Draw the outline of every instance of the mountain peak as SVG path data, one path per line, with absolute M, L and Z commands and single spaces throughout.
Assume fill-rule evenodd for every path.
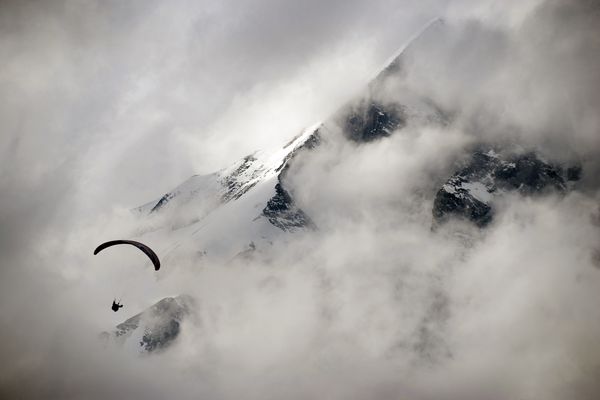
M 436 17 L 428 22 L 407 41 L 394 56 L 385 63 L 385 67 L 379 72 L 369 85 L 371 86 L 376 85 L 390 76 L 396 75 L 402 71 L 403 58 L 414 48 L 429 40 L 437 38 L 443 35 L 446 23 L 442 18 Z

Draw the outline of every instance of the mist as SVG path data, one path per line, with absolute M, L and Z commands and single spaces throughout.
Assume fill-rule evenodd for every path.
M 600 391 L 600 318 L 597 311 L 600 280 L 600 213 L 598 89 L 600 6 L 596 1 L 338 1 L 293 3 L 264 0 L 237 4 L 230 2 L 3 2 L 0 6 L 0 97 L 2 101 L 0 147 L 0 308 L 1 336 L 0 398 L 130 398 L 289 399 L 312 398 L 377 399 L 596 399 Z M 131 210 L 165 193 L 192 175 L 212 173 L 259 149 L 278 149 L 307 125 L 326 120 L 356 94 L 433 18 L 443 18 L 448 34 L 441 40 L 420 39 L 422 45 L 405 53 L 401 80 L 387 81 L 380 100 L 394 104 L 400 92 L 431 98 L 448 118 L 443 124 L 412 122 L 388 138 L 360 145 L 346 139 L 332 123 L 323 130 L 323 144 L 293 161 L 285 179 L 295 199 L 319 229 L 283 236 L 247 259 L 191 258 L 185 253 L 170 257 L 156 275 L 133 249 L 93 256 L 93 249 L 103 240 L 136 236 L 148 224 Z M 436 191 L 477 143 L 508 143 L 535 150 L 551 161 L 582 166 L 582 179 L 567 193 L 528 197 L 510 193 L 499 200 L 493 224 L 482 230 L 458 220 L 432 230 L 432 205 Z M 165 296 L 192 295 L 196 305 L 171 348 L 145 355 L 102 341 L 99 335 Z M 127 307 L 117 314 L 108 310 L 113 297 L 123 297 Z M 168 240 L 168 230 L 151 237 L 153 244 Z

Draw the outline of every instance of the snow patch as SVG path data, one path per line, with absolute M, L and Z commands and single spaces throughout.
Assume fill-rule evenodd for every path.
M 464 182 L 461 184 L 461 188 L 465 189 L 471 196 L 480 201 L 487 204 L 492 200 L 492 194 L 488 190 L 486 186 L 480 182 Z

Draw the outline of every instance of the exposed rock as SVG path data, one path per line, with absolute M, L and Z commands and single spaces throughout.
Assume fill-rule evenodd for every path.
M 225 191 L 222 196 L 223 203 L 240 198 L 243 195 L 258 183 L 262 173 L 264 172 L 265 168 L 257 162 L 257 158 L 251 155 L 246 156 L 235 170 L 221 179 L 221 183 L 225 189 Z
M 296 206 L 292 197 L 284 188 L 280 182 L 275 187 L 276 194 L 268 201 L 266 206 L 263 210 L 263 215 L 268 219 L 270 223 L 284 231 L 291 231 L 303 228 L 309 228 L 313 229 L 316 227 L 312 221 L 301 209 Z
M 194 302 L 193 298 L 186 295 L 182 295 L 177 297 L 168 297 L 161 300 L 142 312 L 128 319 L 122 323 L 116 326 L 116 330 L 113 334 L 119 342 L 123 343 L 129 339 L 140 337 L 138 344 L 141 350 L 150 352 L 166 348 L 179 336 L 182 321 L 190 315 Z M 139 335 L 133 335 L 136 331 Z
M 342 110 L 343 119 L 341 123 L 345 135 L 350 139 L 356 142 L 368 142 L 391 135 L 395 130 L 404 126 L 406 122 L 402 107 L 398 106 L 387 105 L 374 101 L 361 100 L 355 103 Z
M 308 215 L 302 210 L 296 206 L 295 202 L 288 190 L 284 187 L 286 175 L 293 159 L 303 152 L 312 150 L 321 143 L 321 137 L 318 129 L 306 139 L 304 143 L 296 148 L 287 157 L 279 170 L 278 181 L 275 187 L 275 195 L 269 199 L 262 213 L 269 221 L 273 225 L 284 231 L 292 231 L 304 228 L 315 229 L 315 225 Z
M 566 181 L 577 179 L 582 172 L 575 167 L 565 169 L 542 160 L 537 154 L 532 152 L 502 156 L 491 149 L 480 149 L 475 151 L 466 165 L 449 178 L 436 195 L 433 208 L 434 225 L 444 222 L 452 216 L 466 219 L 482 227 L 492 222 L 494 212 L 493 205 L 494 198 L 503 193 L 515 191 L 524 195 L 534 195 L 552 191 L 561 193 L 567 190 Z

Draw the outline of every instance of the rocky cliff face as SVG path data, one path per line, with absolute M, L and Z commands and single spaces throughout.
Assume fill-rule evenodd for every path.
M 435 225 L 445 222 L 451 218 L 465 219 L 481 227 L 488 225 L 492 220 L 494 215 L 494 200 L 505 193 L 514 192 L 527 196 L 535 196 L 550 192 L 563 193 L 568 189 L 567 182 L 579 179 L 580 169 L 573 167 L 566 168 L 542 159 L 534 152 L 527 152 L 507 154 L 500 154 L 490 147 L 483 146 L 473 152 L 466 164 L 455 172 L 437 192 L 435 198 L 432 212 Z
M 119 343 L 123 344 L 143 352 L 152 352 L 167 348 L 170 345 L 176 340 L 181 330 L 181 325 L 185 319 L 189 317 L 195 302 L 190 296 L 182 295 L 174 298 L 170 297 L 164 298 L 144 311 L 128 319 L 122 323 L 116 326 L 116 330 L 109 334 Z
M 342 117 L 343 131 L 349 139 L 358 142 L 369 142 L 381 138 L 389 136 L 397 129 L 402 128 L 406 123 L 406 117 L 401 106 L 397 106 L 385 105 L 373 100 L 365 99 L 349 106 L 345 111 Z
M 299 208 L 296 205 L 292 197 L 283 186 L 280 181 L 275 187 L 275 195 L 269 199 L 266 206 L 263 210 L 263 214 L 269 221 L 273 225 L 284 231 L 291 231 L 296 229 L 309 228 L 316 228 L 311 219 Z

